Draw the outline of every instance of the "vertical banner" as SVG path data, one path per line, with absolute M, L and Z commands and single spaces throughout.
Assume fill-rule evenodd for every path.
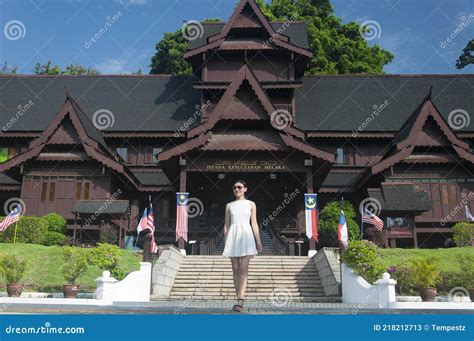
M 176 215 L 176 242 L 181 238 L 187 242 L 188 240 L 188 201 L 189 193 L 181 193 L 176 193 L 177 197 L 176 206 L 177 204 Z
M 318 214 L 319 212 L 317 204 L 317 194 L 305 194 L 305 214 L 306 230 L 306 234 L 309 240 L 313 239 L 312 238 L 318 242 Z

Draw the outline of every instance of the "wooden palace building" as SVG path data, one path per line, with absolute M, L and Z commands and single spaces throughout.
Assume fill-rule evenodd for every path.
M 253 0 L 240 0 L 228 22 L 202 23 L 202 35 L 190 41 L 185 56 L 194 69 L 191 76 L 157 75 L 42 76 L 36 75 L 0 75 L 1 162 L 0 167 L 0 207 L 20 198 L 24 202 L 26 215 L 41 215 L 56 211 L 68 220 L 69 232 L 82 244 L 97 242 L 101 229 L 113 227 L 124 245 L 123 238 L 134 234 L 139 219 L 151 196 L 153 204 L 157 244 L 176 243 L 176 192 L 189 192 L 190 210 L 188 240 L 179 242 L 188 252 L 205 253 L 222 238 L 225 204 L 234 199 L 231 187 L 234 180 L 243 179 L 248 183 L 247 197 L 256 203 L 259 225 L 283 251 L 293 253 L 295 240 L 303 240 L 307 248 L 333 245 L 316 245 L 305 240 L 304 193 L 318 193 L 320 209 L 329 201 L 349 200 L 358 210 L 360 203 L 378 206 L 379 216 L 384 219 L 388 247 L 443 247 L 452 235 L 452 225 L 465 219 L 465 204 L 473 211 L 474 172 L 474 122 L 459 122 L 459 115 L 474 113 L 474 77 L 470 75 L 305 75 L 304 71 L 312 56 L 308 46 L 306 24 L 302 22 L 269 22 Z

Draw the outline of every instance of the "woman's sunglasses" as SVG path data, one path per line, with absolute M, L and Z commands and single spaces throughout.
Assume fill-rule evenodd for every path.
M 239 185 L 237 186 L 233 186 L 232 189 L 234 190 L 236 189 L 240 190 L 244 188 L 245 187 Z

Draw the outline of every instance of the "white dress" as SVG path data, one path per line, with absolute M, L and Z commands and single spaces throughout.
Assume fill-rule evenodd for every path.
M 242 200 L 237 200 L 230 203 L 229 211 L 230 225 L 226 238 L 224 250 L 222 255 L 228 257 L 232 257 L 253 256 L 258 254 L 252 228 L 249 222 L 251 215 L 251 201 L 246 199 Z

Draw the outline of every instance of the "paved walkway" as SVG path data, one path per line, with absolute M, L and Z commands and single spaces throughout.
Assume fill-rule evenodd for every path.
M 96 314 L 240 314 L 230 310 L 235 301 L 157 301 L 142 303 L 116 303 L 110 306 L 100 306 L 96 300 L 37 299 L 17 299 L 17 301 L 0 299 L 0 312 L 4 314 L 36 314 L 40 313 L 55 314 L 62 314 L 66 313 L 83 314 L 91 313 Z M 247 302 L 243 314 L 321 314 L 325 315 L 354 314 L 474 314 L 474 306 L 461 304 L 458 309 L 407 309 L 403 308 L 391 309 L 380 309 L 373 305 L 365 305 L 334 303 L 291 303 L 284 305 L 276 305 L 267 303 Z

